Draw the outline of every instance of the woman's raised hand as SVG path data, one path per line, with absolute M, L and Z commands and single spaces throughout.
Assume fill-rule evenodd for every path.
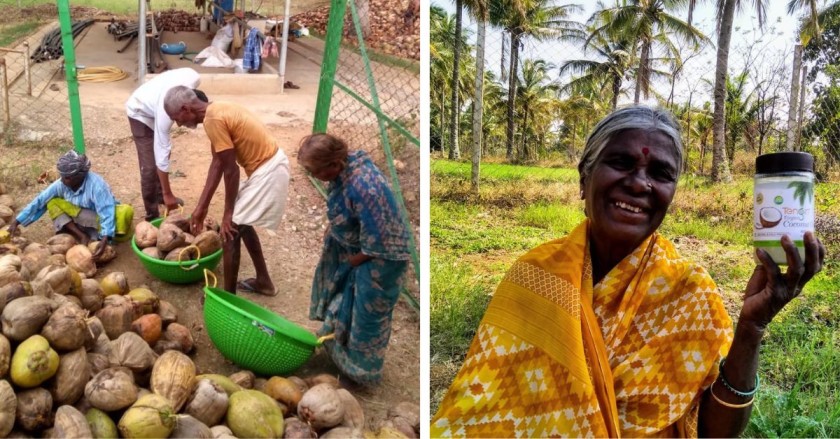
M 751 324 L 760 330 L 764 330 L 777 313 L 802 291 L 805 284 L 822 269 L 825 256 L 825 248 L 812 232 L 806 232 L 804 236 L 805 262 L 803 262 L 794 243 L 788 235 L 783 236 L 781 242 L 786 254 L 788 267 L 786 272 L 782 273 L 779 267 L 767 252 L 761 249 L 756 250 L 756 254 L 761 263 L 755 269 L 747 285 L 744 298 L 744 304 L 740 314 L 739 323 Z

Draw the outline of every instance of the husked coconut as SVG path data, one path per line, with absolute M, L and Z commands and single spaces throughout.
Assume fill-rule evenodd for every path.
M 188 232 L 185 232 L 184 234 L 185 240 L 185 244 L 190 245 L 192 244 L 195 238 L 196 237 Z
M 243 390 L 239 385 L 235 383 L 227 377 L 223 375 L 217 374 L 201 374 L 196 377 L 196 381 L 203 379 L 208 379 L 221 388 L 230 396 L 238 392 Z
M 31 296 L 33 292 L 30 283 L 30 282 L 19 280 L 0 287 L 0 314 L 7 304 L 19 298 L 27 296 Z
M 166 328 L 164 334 L 164 338 L 168 340 L 174 341 L 179 343 L 181 347 L 180 351 L 184 353 L 190 353 L 194 346 L 194 340 L 190 331 L 187 327 L 178 323 L 171 323 Z
M 162 338 L 157 341 L 153 347 L 153 349 L 157 354 L 161 355 L 165 352 L 169 350 L 173 350 L 181 352 L 182 347 L 179 342 L 175 341 L 167 340 Z
M 98 317 L 93 316 L 85 319 L 87 330 L 85 333 L 85 347 L 87 350 L 91 350 L 95 349 L 97 342 L 98 338 L 105 332 L 104 327 L 101 321 Z
M 19 268 L 17 268 L 12 265 L 0 265 L 0 288 L 4 287 L 9 284 L 25 280 L 19 271 Z
M 142 249 L 154 246 L 157 244 L 158 232 L 157 228 L 149 222 L 145 221 L 142 221 L 135 226 L 135 232 L 134 239 L 137 246 Z
M 318 437 L 328 439 L 365 439 L 364 432 L 360 429 L 351 428 L 342 426 L 331 429 Z
M 59 266 L 63 266 L 67 265 L 65 256 L 62 254 L 52 254 L 49 258 L 49 264 L 52 265 Z
M 51 301 L 45 297 L 39 296 L 26 296 L 13 301 L 4 307 L 1 318 L 3 334 L 11 340 L 18 341 L 22 341 L 31 336 L 39 332 L 47 321 L 53 310 Z
M 296 376 L 291 376 L 287 377 L 287 379 L 296 385 L 302 394 L 306 392 L 309 388 L 309 385 L 302 379 Z
M 361 406 L 354 396 L 348 391 L 345 389 L 342 388 L 335 390 L 339 397 L 344 408 L 344 413 L 342 421 L 340 425 L 343 426 L 355 429 L 363 429 L 365 425 L 365 418 L 363 410 Z
M 328 384 L 334 388 L 339 388 L 340 386 L 339 380 L 336 376 L 324 373 L 322 373 L 305 379 L 307 385 L 311 388 L 319 384 L 325 383 Z
M 136 306 L 128 297 L 120 295 L 111 295 L 106 297 L 103 302 L 103 307 L 95 313 L 102 323 L 109 339 L 115 339 L 122 334 L 131 330 L 131 325 L 134 320 L 135 308 Z
M 134 403 L 137 399 L 137 390 L 130 369 L 119 367 L 107 369 L 95 375 L 85 386 L 85 396 L 91 405 L 94 407 L 107 412 L 119 410 L 127 407 Z
M 415 432 L 419 433 L 420 425 L 420 410 L 418 405 L 408 402 L 402 402 L 390 408 L 387 413 L 388 418 L 395 418 L 399 417 L 405 419 Z
M 16 209 L 17 205 L 11 195 L 3 193 L 4 194 L 0 194 L 0 205 L 4 205 L 13 210 Z
M 172 323 L 177 321 L 177 311 L 176 307 L 169 302 L 165 300 L 161 299 L 158 304 L 158 313 L 162 320 L 164 327 Z
M 76 295 L 80 293 L 82 280 L 78 272 L 71 267 L 66 265 L 62 266 L 58 265 L 48 265 L 38 272 L 32 281 L 34 289 L 38 289 L 37 283 L 47 283 L 51 288 L 53 293 L 62 295 L 71 294 Z
M 14 271 L 20 270 L 22 265 L 22 261 L 20 256 L 16 254 L 11 253 L 0 256 L 0 267 L 6 266 L 10 266 Z
M 87 246 L 80 244 L 70 248 L 67 252 L 65 256 L 68 266 L 90 278 L 94 276 L 96 272 L 96 265 L 91 252 Z
M 64 233 L 60 233 L 53 236 L 46 241 L 46 244 L 52 254 L 59 254 L 63 255 L 71 248 L 77 244 L 76 239 L 72 235 Z
M 226 392 L 219 386 L 210 380 L 206 379 L 202 379 L 197 381 L 195 388 L 191 396 L 186 405 L 185 413 L 191 415 L 202 422 L 206 425 L 215 425 L 219 423 L 227 411 L 229 398 Z
M 91 374 L 94 375 L 106 369 L 110 368 L 110 362 L 107 355 L 92 352 L 87 354 L 87 358 Z
M 162 333 L 162 319 L 156 314 L 147 314 L 135 320 L 132 324 L 132 331 L 141 336 L 145 342 L 151 346 L 154 346 L 160 338 Z
M 102 255 L 100 255 L 98 259 L 95 259 L 95 263 L 98 265 L 103 265 L 115 259 L 117 255 L 114 247 L 108 244 L 105 244 L 105 248 L 103 251 Z M 102 241 L 91 241 L 88 245 L 88 249 L 93 255 Z
M 123 272 L 113 272 L 108 274 L 101 280 L 100 284 L 104 296 L 121 295 L 128 293 L 130 290 L 128 282 Z
M 29 431 L 35 431 L 42 430 L 49 427 L 54 424 L 54 420 L 52 411 L 53 403 L 50 393 L 45 389 L 39 387 L 19 392 L 17 395 L 18 400 L 16 418 L 17 425 Z
M 14 217 L 14 210 L 8 206 L 6 205 L 0 204 L 0 219 L 2 219 L 6 224 L 11 223 L 11 222 Z
M 49 265 L 51 253 L 47 247 L 41 244 L 33 243 L 27 246 L 21 259 L 22 263 L 21 271 L 21 275 L 25 276 L 26 280 L 31 280 L 36 275 L 45 267 Z
M 295 417 L 289 417 L 284 420 L 284 430 L 283 439 L 314 439 L 318 437 L 317 433 L 308 425 Z
M 172 224 L 163 223 L 158 231 L 157 248 L 163 253 L 168 253 L 176 248 L 184 246 L 185 239 L 183 230 Z
M 292 411 L 296 411 L 298 404 L 302 398 L 303 394 L 295 384 L 286 378 L 275 376 L 268 380 L 263 391 L 271 397 L 289 407 Z
M 9 370 L 12 355 L 11 346 L 9 340 L 4 336 L 0 333 L 0 377 L 5 377 Z
M 210 428 L 212 434 L 214 439 L 237 439 L 233 434 L 233 433 L 227 426 L 223 425 L 217 425 Z

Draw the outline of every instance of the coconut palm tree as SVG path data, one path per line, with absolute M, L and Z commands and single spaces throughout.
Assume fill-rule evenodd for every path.
M 459 99 L 464 96 L 466 80 L 470 76 L 465 76 L 464 72 L 470 70 L 470 56 L 459 63 L 458 83 L 452 83 L 454 66 L 455 26 L 455 17 L 450 15 L 439 6 L 433 5 L 430 10 L 430 80 L 432 92 L 430 96 L 431 100 L 431 106 L 430 110 L 433 147 L 435 139 L 439 142 L 442 149 L 445 142 L 452 151 L 452 144 L 444 141 L 447 137 L 445 133 L 453 128 L 448 122 L 446 116 L 452 112 L 456 112 L 460 109 L 451 106 L 451 92 L 455 90 Z M 462 32 L 460 36 L 460 46 L 467 47 L 466 39 L 468 35 Z M 458 131 L 456 125 L 455 129 L 456 135 Z
M 492 0 L 489 9 L 490 21 L 502 27 L 505 32 L 509 34 L 510 42 L 510 64 L 508 81 L 507 135 L 506 144 L 508 160 L 513 160 L 515 128 L 514 120 L 515 114 L 518 77 L 519 53 L 521 47 L 528 38 L 538 41 L 553 39 L 564 41 L 570 41 L 583 36 L 582 25 L 574 21 L 568 20 L 570 14 L 581 10 L 581 6 L 572 4 L 557 6 L 553 4 L 553 0 Z
M 553 69 L 554 65 L 542 59 L 535 60 L 525 60 L 522 69 L 522 76 L 517 86 L 517 99 L 521 107 L 522 129 L 522 144 L 518 154 L 520 160 L 526 160 L 532 158 L 528 148 L 529 144 L 529 131 L 532 135 L 538 130 L 529 130 L 529 124 L 534 122 L 534 113 L 539 113 L 549 100 L 556 100 L 557 92 L 559 88 L 557 84 L 551 82 L 549 71 Z
M 634 102 L 638 103 L 642 94 L 647 98 L 649 97 L 650 81 L 654 71 L 653 64 L 653 54 L 656 47 L 661 47 L 668 53 L 673 53 L 676 49 L 669 37 L 674 36 L 696 46 L 708 39 L 702 32 L 669 12 L 678 2 L 673 0 L 634 0 L 609 8 L 603 8 L 595 12 L 590 19 L 595 28 L 590 38 L 597 36 L 616 41 L 624 40 L 634 42 L 639 54 L 639 62 L 636 77 L 636 88 Z
M 484 72 L 485 42 L 487 21 L 489 17 L 487 0 L 464 0 L 464 6 L 477 23 L 475 66 L 475 83 L 473 95 L 472 146 L 471 190 L 476 194 L 478 193 L 482 144 L 483 94 L 484 81 L 485 77 Z
M 458 143 L 460 106 L 457 87 L 452 87 L 451 91 L 451 108 L 454 110 L 450 112 L 450 131 L 449 138 L 450 140 L 449 159 L 460 159 L 460 149 Z M 455 33 L 453 53 L 453 68 L 451 72 L 452 78 L 452 84 L 459 84 L 459 79 L 461 51 L 462 47 L 461 42 L 463 7 L 462 0 L 455 0 L 456 7 L 455 12 Z
M 570 91 L 584 84 L 588 86 L 596 85 L 600 88 L 608 88 L 611 92 L 611 109 L 615 110 L 623 81 L 628 72 L 633 61 L 632 53 L 627 50 L 628 45 L 627 41 L 611 41 L 606 39 L 601 35 L 594 35 L 584 43 L 584 53 L 592 49 L 600 60 L 581 59 L 565 61 L 559 68 L 559 75 L 571 73 L 579 76 L 573 79 L 563 86 L 562 92 Z

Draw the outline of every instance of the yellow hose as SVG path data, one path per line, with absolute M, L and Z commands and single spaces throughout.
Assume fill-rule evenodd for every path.
M 128 74 L 119 68 L 112 66 L 106 66 L 102 67 L 92 67 L 81 69 L 77 76 L 78 81 L 95 82 L 99 83 L 119 81 L 128 77 Z

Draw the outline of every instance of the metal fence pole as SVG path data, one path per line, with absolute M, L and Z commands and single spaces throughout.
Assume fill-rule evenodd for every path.
M 74 43 L 72 28 L 72 21 L 69 6 L 69 0 L 58 0 L 58 9 L 61 32 L 66 79 L 68 91 L 71 120 L 75 150 L 82 155 L 85 151 L 85 148 L 78 85 Z
M 27 40 L 24 44 L 24 67 L 26 79 L 27 87 L 27 92 L 28 96 L 32 96 L 32 84 L 31 80 L 30 59 L 30 48 L 29 43 Z
M 317 97 L 316 104 L 313 132 L 320 133 L 326 132 L 329 115 L 335 76 L 341 41 L 343 33 L 344 17 L 348 0 L 332 0 L 326 33 L 324 53 L 322 64 L 321 75 Z
M 10 119 L 9 93 L 7 81 L 7 77 L 6 62 L 5 58 L 0 58 L 0 86 L 2 86 L 3 103 L 4 115 L 4 122 L 5 126 L 8 126 Z

